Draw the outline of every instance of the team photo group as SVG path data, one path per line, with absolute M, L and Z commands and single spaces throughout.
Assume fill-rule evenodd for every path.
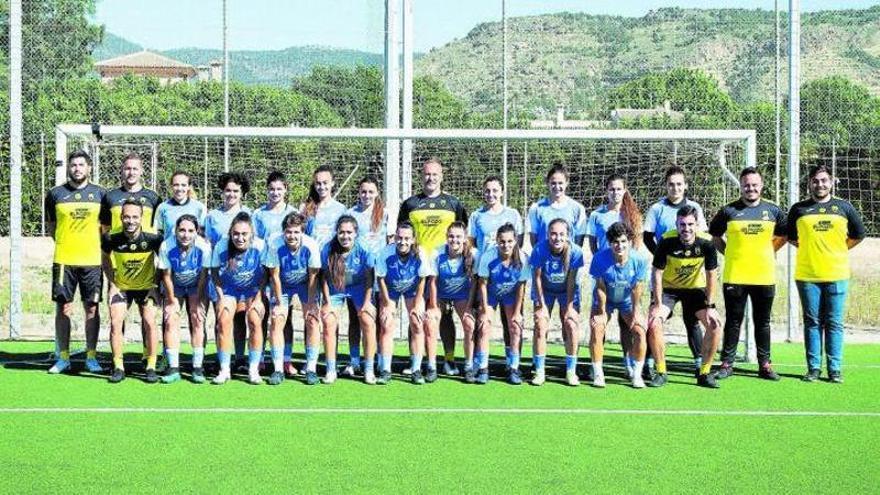
M 406 320 L 410 362 L 399 376 L 416 385 L 435 382 L 440 374 L 480 385 L 490 382 L 490 338 L 503 334 L 506 361 L 503 373 L 491 371 L 509 384 L 542 385 L 556 370 L 547 364 L 548 332 L 560 327 L 565 355 L 558 379 L 574 387 L 586 376 L 593 387 L 605 387 L 604 349 L 608 325 L 618 321 L 627 383 L 636 388 L 664 386 L 668 381 L 664 327 L 677 312 L 683 320 L 697 384 L 711 389 L 733 374 L 741 328 L 750 302 L 760 379 L 780 380 L 771 360 L 771 314 L 776 292 L 776 252 L 788 243 L 797 247 L 795 279 L 802 310 L 807 382 L 821 379 L 824 360 L 828 382 L 842 383 L 843 321 L 850 276 L 849 251 L 866 236 L 862 220 L 852 204 L 833 195 L 834 179 L 830 166 L 812 166 L 805 183 L 810 196 L 786 210 L 762 197 L 763 179 L 758 169 L 746 168 L 739 175 L 740 197 L 707 217 L 699 203 L 689 199 L 686 170 L 672 165 L 664 173 L 666 195 L 644 210 L 635 203 L 624 176 L 612 175 L 594 189 L 604 191 L 604 203 L 592 213 L 566 192 L 570 173 L 564 164 L 552 165 L 545 175 L 546 195 L 529 207 L 525 216 L 504 204 L 505 184 L 500 177 L 487 176 L 482 183 L 483 206 L 469 213 L 459 199 L 443 191 L 443 163 L 433 157 L 420 164 L 421 191 L 402 203 L 396 215 L 384 206 L 379 180 L 366 176 L 358 181 L 355 205 L 339 203 L 332 167 L 315 168 L 306 200 L 289 203 L 289 185 L 283 172 L 273 171 L 257 183 L 240 173 L 223 173 L 214 186 L 222 202 L 210 211 L 197 198 L 192 176 L 176 171 L 170 178 L 167 200 L 143 185 L 143 159 L 129 153 L 120 165 L 120 187 L 107 191 L 91 181 L 92 159 L 85 151 L 75 151 L 67 159 L 67 181 L 45 195 L 47 227 L 55 242 L 51 295 L 56 304 L 56 361 L 48 373 L 71 372 L 70 336 L 77 290 L 83 309 L 86 338 L 85 369 L 117 383 L 125 380 L 124 333 L 128 311 L 137 307 L 143 344 L 142 380 L 151 383 L 191 382 L 222 384 L 239 375 L 253 385 L 296 378 L 310 385 L 334 383 L 339 375 L 372 384 L 389 384 L 400 321 Z M 98 361 L 101 303 L 109 306 L 112 364 Z M 192 363 L 181 367 L 181 322 L 189 329 Z M 339 323 L 348 320 L 348 356 L 337 362 Z M 527 325 L 532 332 L 530 370 L 524 372 L 521 357 Z M 589 348 L 589 366 L 578 369 L 582 339 Z M 217 360 L 205 361 L 208 338 L 215 339 Z M 456 362 L 457 326 L 461 327 L 463 360 Z M 533 321 L 525 322 L 525 305 L 531 304 Z M 303 350 L 304 362 L 293 360 L 296 347 Z M 252 209 L 245 204 L 256 195 L 261 205 Z M 214 326 L 208 329 L 207 314 L 213 314 Z

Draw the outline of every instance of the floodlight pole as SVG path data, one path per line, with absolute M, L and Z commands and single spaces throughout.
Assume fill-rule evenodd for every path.
M 22 117 L 22 0 L 10 0 L 9 5 L 9 71 L 10 85 L 9 101 L 10 188 L 9 220 L 10 244 L 10 287 L 9 335 L 10 339 L 19 339 L 22 328 L 22 222 L 21 177 L 23 136 Z
M 224 60 L 223 64 L 224 94 L 224 127 L 229 127 L 229 59 L 228 44 L 227 1 L 223 0 L 222 5 L 222 34 L 223 56 Z M 229 141 L 229 137 L 224 137 L 224 172 L 228 172 L 230 159 Z
M 391 129 L 400 129 L 400 102 L 399 63 L 400 59 L 398 30 L 399 30 L 399 0 L 386 0 L 385 39 L 385 127 Z M 400 141 L 396 139 L 386 139 L 385 146 L 385 171 L 384 192 L 390 220 L 392 225 L 396 225 L 396 219 L 400 203 Z
M 799 201 L 800 165 L 799 155 L 800 151 L 800 13 L 799 0 L 789 0 L 789 126 L 789 161 L 788 170 L 789 182 L 788 186 L 789 198 L 789 207 Z M 789 243 L 787 250 L 788 300 L 788 313 L 787 338 L 790 342 L 794 338 L 799 302 L 794 276 L 795 256 L 795 248 Z
M 508 42 L 507 5 L 506 0 L 502 0 L 502 107 L 503 129 L 508 129 Z M 504 191 L 503 202 L 507 206 L 508 198 L 508 141 L 502 142 L 502 178 L 504 186 L 503 191 Z
M 414 66 L 413 54 L 414 48 L 414 33 L 413 0 L 403 0 L 403 98 L 402 105 L 403 109 L 402 124 L 403 129 L 411 129 L 413 125 L 413 88 Z M 402 195 L 408 198 L 412 193 L 412 153 L 413 145 L 412 140 L 406 139 L 402 141 Z

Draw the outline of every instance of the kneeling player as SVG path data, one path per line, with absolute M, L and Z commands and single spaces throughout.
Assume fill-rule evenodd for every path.
M 645 326 L 639 313 L 641 300 L 648 274 L 648 263 L 632 246 L 634 234 L 629 226 L 621 222 L 616 222 L 610 226 L 606 234 L 609 247 L 598 252 L 591 262 L 590 274 L 595 280 L 595 285 L 590 322 L 591 339 L 590 344 L 593 372 L 593 386 L 600 388 L 605 386 L 603 366 L 604 341 L 607 324 L 612 313 L 617 310 L 621 320 L 630 332 L 621 332 L 621 336 L 628 335 L 632 340 L 623 348 L 628 349 L 626 357 L 635 364 L 631 377 L 633 388 L 643 388 L 645 384 L 642 377 L 642 372 L 647 348 Z M 653 344 L 650 349 L 656 354 Z M 662 346 L 662 333 L 660 339 Z
M 105 234 L 102 240 L 103 262 L 104 271 L 108 281 L 108 295 L 111 324 L 110 336 L 114 368 L 109 379 L 111 383 L 121 382 L 125 377 L 123 358 L 123 326 L 128 308 L 134 301 L 138 306 L 144 330 L 144 352 L 147 357 L 145 381 L 149 383 L 156 383 L 159 379 L 156 369 L 158 337 L 155 319 L 155 305 L 158 299 L 155 280 L 155 255 L 162 243 L 162 236 L 155 234 L 143 232 L 141 227 L 142 205 L 134 200 L 126 200 L 122 205 L 120 214 L 123 230 L 112 234 Z
M 683 313 L 695 315 L 703 324 L 706 330 L 702 342 L 702 361 L 698 373 L 698 385 L 710 388 L 719 388 L 714 376 L 710 373 L 712 361 L 720 339 L 721 321 L 713 302 L 717 281 L 718 262 L 716 248 L 709 237 L 697 232 L 697 210 L 688 204 L 678 210 L 676 218 L 676 229 L 665 233 L 654 255 L 652 281 L 652 303 L 649 313 L 649 332 L 660 338 L 665 320 L 670 317 L 676 304 L 681 301 Z M 657 374 L 652 382 L 651 386 L 662 386 L 666 381 L 666 371 L 665 354 L 660 345 L 657 353 L 652 346 L 657 366 Z

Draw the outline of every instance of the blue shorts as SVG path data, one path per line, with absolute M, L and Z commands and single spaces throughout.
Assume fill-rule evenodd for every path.
M 491 307 L 495 307 L 500 304 L 506 306 L 514 304 L 517 295 L 516 290 L 507 293 L 500 296 L 500 297 L 490 292 L 488 294 L 488 305 Z
M 617 302 L 606 301 L 606 314 L 610 316 L 614 311 L 614 309 L 618 311 L 620 315 L 631 314 L 633 313 L 633 309 L 632 302 L 629 298 L 623 301 Z M 595 297 L 594 298 L 592 308 L 593 312 L 597 311 L 598 307 Z
M 195 285 L 186 287 L 182 287 L 175 284 L 173 286 L 173 290 L 175 298 L 187 298 L 191 296 L 196 295 L 198 291 L 198 285 Z M 167 294 L 164 284 L 160 284 L 159 287 L 161 294 L 164 298 Z
M 301 304 L 305 304 L 308 299 L 308 287 L 304 284 L 303 286 L 287 287 L 282 287 L 281 299 L 282 306 L 289 306 L 292 302 L 295 295 L 298 298 Z M 269 294 L 270 304 L 275 305 L 276 301 L 274 295 Z M 319 297 L 315 298 L 319 300 Z
M 366 297 L 366 290 L 362 287 L 350 287 L 344 292 L 331 293 L 330 296 L 329 304 L 334 307 L 344 306 L 346 304 L 346 300 L 351 300 L 355 307 L 359 309 L 364 305 Z
M 223 294 L 224 300 L 234 299 L 236 303 L 248 300 L 256 296 L 259 292 L 259 288 L 240 289 L 234 288 L 230 288 L 229 290 L 225 290 Z
M 553 308 L 557 303 L 562 308 L 566 306 L 568 302 L 567 295 L 566 293 L 554 293 L 544 292 L 544 303 L 548 310 L 552 312 Z M 580 297 L 579 290 L 574 290 L 574 306 L 576 311 L 580 312 Z M 534 296 L 533 301 L 537 299 Z

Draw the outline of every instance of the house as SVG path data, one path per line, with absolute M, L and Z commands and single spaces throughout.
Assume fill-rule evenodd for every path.
M 194 80 L 220 80 L 222 76 L 222 62 L 212 61 L 210 67 L 201 66 L 197 69 L 191 65 L 151 51 L 144 50 L 139 52 L 129 54 L 97 62 L 94 67 L 100 75 L 103 82 L 107 83 L 118 77 L 128 74 L 133 74 L 148 77 L 156 77 L 163 84 Z
M 660 116 L 667 116 L 671 119 L 676 120 L 683 118 L 684 113 L 672 110 L 670 101 L 666 100 L 663 105 L 650 109 L 616 108 L 610 112 L 610 120 L 571 120 L 566 118 L 564 105 L 557 105 L 555 120 L 543 119 L 533 120 L 529 123 L 532 129 L 577 129 L 600 128 L 611 128 L 618 127 L 622 121 L 635 120 Z

